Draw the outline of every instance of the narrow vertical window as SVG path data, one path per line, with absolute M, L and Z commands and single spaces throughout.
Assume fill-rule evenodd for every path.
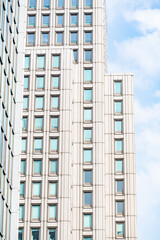
M 40 205 L 33 205 L 32 208 L 32 220 L 37 221 L 41 220 L 40 219 Z
M 124 237 L 124 223 L 116 223 L 116 236 L 119 237 Z
M 40 240 L 39 234 L 40 236 L 40 230 L 35 228 L 36 229 L 32 229 L 31 234 L 31 239 L 34 240 Z
M 92 227 L 92 215 L 90 214 L 84 214 L 84 228 L 87 229 L 91 229 Z
M 92 161 L 92 149 L 84 149 L 84 162 L 87 163 L 91 163 Z
M 25 62 L 24 66 L 25 70 L 29 70 L 30 66 L 30 56 L 26 55 L 25 58 Z

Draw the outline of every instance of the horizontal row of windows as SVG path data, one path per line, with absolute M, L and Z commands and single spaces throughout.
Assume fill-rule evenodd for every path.
M 50 0 L 42 0 L 41 3 L 41 7 L 44 8 L 50 8 L 50 4 L 51 4 Z M 37 1 L 38 0 L 28 0 L 29 2 L 29 3 L 28 7 L 32 9 L 36 9 Z M 64 8 L 65 6 L 65 1 L 67 0 L 57 0 L 56 3 L 56 7 L 59 8 Z M 71 8 L 78 8 L 79 0 L 70 0 L 70 4 Z M 92 6 L 92 0 L 84 0 L 84 7 L 89 8 L 93 7 Z

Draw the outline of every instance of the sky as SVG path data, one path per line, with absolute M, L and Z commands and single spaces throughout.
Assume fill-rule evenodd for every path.
M 107 10 L 108 58 L 108 72 L 110 73 L 125 72 L 134 74 L 134 89 L 135 121 L 135 133 L 136 155 L 137 185 L 137 222 L 138 240 L 159 240 L 160 238 L 159 230 L 160 226 L 160 0 L 106 0 Z

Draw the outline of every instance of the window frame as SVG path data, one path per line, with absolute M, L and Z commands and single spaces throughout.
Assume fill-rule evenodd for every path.
M 84 62 L 90 64 L 88 63 L 93 63 L 93 49 L 89 49 L 88 48 L 84 49 Z M 87 52 L 91 52 L 91 59 L 87 60 L 89 59 L 86 59 L 86 54 Z
M 84 44 L 89 45 L 93 44 L 93 31 L 92 30 L 88 31 L 90 30 L 85 30 L 84 33 Z M 86 41 L 86 33 L 91 33 L 91 41 L 87 42 L 89 41 Z
M 48 221 L 51 222 L 56 222 L 57 218 L 57 204 L 50 204 L 49 202 L 48 207 Z M 50 218 L 50 207 L 52 206 L 56 207 L 56 214 L 55 218 Z
M 41 31 L 41 45 L 44 46 L 49 46 L 50 44 L 50 31 Z M 43 42 L 43 36 L 44 34 L 48 35 L 48 42 Z
M 59 54 L 52 54 L 52 59 L 51 60 L 52 66 L 52 70 L 60 70 L 61 68 L 61 55 Z M 54 67 L 54 57 L 59 57 L 59 66 L 58 67 Z
M 83 192 L 83 204 L 84 208 L 92 208 L 93 206 L 93 192 L 91 191 L 87 191 L 87 190 Z M 91 204 L 85 204 L 85 194 L 87 194 L 87 193 L 91 194 Z
M 42 132 L 43 131 L 44 123 L 44 117 L 43 116 L 39 116 L 35 115 L 34 118 L 34 131 L 37 132 Z M 36 129 L 36 119 L 40 118 L 39 119 L 41 118 L 42 120 L 42 129 Z
M 84 103 L 92 103 L 93 101 L 93 88 L 84 88 Z M 91 100 L 85 100 L 85 91 L 86 91 L 89 90 L 91 91 Z
M 31 13 L 27 14 L 28 21 L 27 26 L 29 28 L 35 28 L 36 26 L 36 14 L 29 14 Z M 34 16 L 35 17 L 35 21 L 34 25 L 29 25 L 29 17 L 33 17 Z
M 32 162 L 32 175 L 35 176 L 41 176 L 42 174 L 42 167 L 43 167 L 42 163 L 42 159 L 38 159 L 34 158 Z M 34 168 L 35 164 L 34 166 L 35 162 L 39 162 L 37 161 L 41 162 L 41 172 L 40 173 L 36 173 L 34 172 Z
M 58 159 L 56 158 L 57 159 L 53 158 L 50 158 L 49 161 L 49 176 L 57 176 L 58 174 Z M 56 162 L 56 172 L 51 172 L 51 162 Z
M 51 95 L 51 111 L 59 111 L 60 109 L 60 95 Z M 58 107 L 56 108 L 52 107 L 52 98 L 54 98 L 54 97 L 58 98 Z
M 89 144 L 93 143 L 93 128 L 91 127 L 85 127 L 83 131 L 84 133 L 84 143 Z M 86 133 L 87 130 L 91 131 L 91 139 L 89 139 L 85 137 Z
M 70 44 L 73 45 L 78 45 L 78 31 L 70 31 Z M 72 34 L 76 34 L 76 41 L 74 42 L 72 42 Z
M 34 31 L 32 32 L 27 32 L 27 44 L 25 45 L 30 46 L 35 46 L 36 36 L 36 32 Z M 29 37 L 28 39 L 29 35 L 30 35 L 33 34 L 34 36 L 34 42 L 30 43 L 29 42 Z
M 93 214 L 91 213 L 84 213 L 83 215 L 83 229 L 86 230 L 92 230 L 93 226 Z M 84 217 L 88 215 L 92 216 L 91 217 L 91 227 L 85 227 L 84 224 L 85 226 L 84 222 L 85 223 L 84 219 L 86 218 Z
M 44 95 L 36 95 L 35 98 L 35 111 L 43 111 L 44 109 Z M 38 98 L 42 98 L 43 96 L 43 104 L 42 108 L 38 108 L 36 107 L 37 101 Z
M 73 27 L 77 27 L 78 25 L 78 13 L 71 13 L 70 16 L 70 26 Z M 75 15 L 77 16 L 77 23 L 75 24 L 72 23 L 72 16 L 76 16 Z
M 91 165 L 93 162 L 93 148 L 84 148 L 83 151 L 83 158 L 84 158 L 83 162 L 85 165 L 89 165 L 87 164 Z M 85 161 L 85 151 L 91 151 L 91 161 Z
M 117 200 L 115 201 L 116 207 L 115 205 L 116 212 L 116 216 L 124 216 L 125 214 L 125 207 L 124 200 Z M 118 205 L 117 204 L 119 203 L 123 203 L 123 209 L 122 213 L 118 213 Z
M 36 75 L 35 79 L 36 78 L 35 84 L 35 88 L 37 91 L 41 91 L 44 90 L 45 86 L 45 75 Z M 43 76 L 43 88 L 38 88 L 37 85 L 37 80 L 38 78 L 42 78 Z
M 121 221 L 122 222 L 116 222 L 116 238 L 124 238 L 125 236 L 125 222 Z M 123 224 L 123 234 L 119 235 L 117 233 L 117 225 L 119 224 Z
M 58 191 L 57 183 L 58 185 L 57 181 L 48 181 L 48 198 L 57 198 L 58 193 L 57 189 Z M 50 184 L 56 184 L 56 194 L 50 194 Z
M 39 227 L 31 227 L 31 240 L 32 238 L 32 230 L 35 230 L 33 229 L 38 230 L 39 234 L 39 240 L 41 239 L 41 237 L 40 232 L 41 234 L 40 229 Z
M 116 194 L 117 195 L 124 195 L 124 179 L 116 179 L 116 192 L 115 190 Z M 122 187 L 122 191 L 119 191 L 118 193 L 118 188 L 117 190 L 118 186 L 117 184 L 118 182 L 122 182 L 123 183 Z
M 64 44 L 64 31 L 56 31 L 55 34 L 56 39 L 55 40 L 55 45 L 59 46 L 63 46 Z M 57 41 L 58 34 L 62 34 L 62 41 L 60 42 Z
M 41 183 L 43 182 L 39 181 L 38 182 L 36 181 L 32 181 L 32 198 L 35 199 L 41 199 L 42 185 Z M 33 187 L 34 183 L 36 183 L 40 184 L 40 195 L 34 195 L 34 188 Z
M 32 206 L 31 209 L 31 222 L 40 222 L 41 220 L 41 204 L 37 203 L 34 203 L 30 206 Z M 33 207 L 35 206 L 39 207 L 39 218 L 33 218 Z
M 50 153 L 53 154 L 58 154 L 59 152 L 59 137 L 50 137 Z M 52 144 L 52 140 L 57 140 L 57 150 L 52 150 L 51 146 Z
M 116 119 L 114 120 L 115 124 L 115 134 L 122 134 L 123 132 L 123 119 Z M 116 131 L 116 124 L 117 122 L 121 122 L 121 131 Z
M 43 70 L 44 71 L 46 67 L 46 55 L 44 54 L 37 54 L 36 57 L 36 70 L 38 71 L 42 71 Z M 44 67 L 42 68 L 38 68 L 38 57 L 44 57 Z
M 57 13 L 56 16 L 56 26 L 59 27 L 64 27 L 64 13 Z M 58 24 L 58 18 L 59 16 L 63 16 L 63 23 L 62 24 Z
M 122 88 L 122 80 L 114 80 L 114 95 L 118 96 L 122 96 L 123 89 Z M 121 89 L 120 93 L 116 93 L 116 83 L 121 83 Z
M 42 8 L 45 9 L 50 9 L 50 0 L 48 0 L 49 2 L 49 7 L 45 7 L 44 4 L 44 0 L 43 1 Z
M 49 28 L 50 26 L 50 14 L 44 13 L 46 14 L 42 13 L 42 27 L 45 28 Z M 43 18 L 44 16 L 48 16 L 49 18 L 49 24 L 48 25 L 44 25 L 43 22 Z
M 34 148 L 33 150 L 34 154 L 42 154 L 43 152 L 43 137 L 34 137 L 34 144 L 33 148 Z M 40 150 L 35 150 L 35 139 L 36 141 L 37 139 L 41 139 L 42 141 L 42 149 Z
M 54 90 L 60 90 L 60 81 L 61 77 L 60 74 L 52 74 L 51 77 L 51 89 Z M 58 78 L 58 87 L 53 87 L 53 78 Z
M 59 130 L 59 115 L 52 115 L 54 116 L 50 116 L 50 131 L 53 132 L 58 132 Z M 58 120 L 57 122 L 58 124 L 57 123 L 57 128 L 52 128 L 52 119 L 54 119 L 54 118 Z
M 84 25 L 87 26 L 92 26 L 93 24 L 93 16 L 92 12 L 86 12 L 88 13 L 84 13 Z M 86 17 L 87 15 L 91 15 L 91 23 L 86 23 Z

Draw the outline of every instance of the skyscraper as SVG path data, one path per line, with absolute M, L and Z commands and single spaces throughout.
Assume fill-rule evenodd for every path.
M 22 128 L 20 194 L 19 215 L 19 240 L 39 239 L 56 240 L 69 240 L 73 239 L 80 240 L 100 240 L 117 239 L 136 240 L 135 174 L 133 107 L 133 83 L 132 74 L 106 74 L 106 63 L 107 59 L 106 48 L 106 33 L 105 0 L 40 0 L 30 0 L 26 2 L 24 27 L 26 32 L 25 45 L 24 83 Z

